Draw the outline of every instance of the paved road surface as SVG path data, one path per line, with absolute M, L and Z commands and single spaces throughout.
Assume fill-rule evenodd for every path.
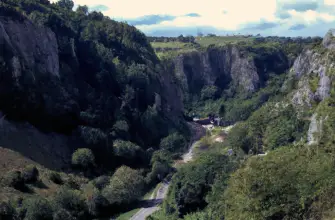
M 167 193 L 170 182 L 163 182 L 160 186 L 158 190 L 155 199 L 154 196 L 155 191 L 150 198 L 154 200 L 152 206 L 147 208 L 143 208 L 132 217 L 131 220 L 145 220 L 145 218 L 153 213 L 158 210 L 159 210 L 159 204 L 161 204 Z

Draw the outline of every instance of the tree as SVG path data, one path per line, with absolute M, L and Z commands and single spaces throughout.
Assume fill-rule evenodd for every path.
M 51 205 L 47 199 L 41 198 L 37 197 L 39 198 L 36 198 L 24 200 L 23 204 L 23 208 L 26 212 L 25 217 L 26 220 L 53 220 L 53 210 Z
M 109 184 L 110 180 L 109 176 L 100 176 L 98 177 L 93 180 L 92 179 L 92 183 L 98 190 L 102 190 L 103 189 Z
M 72 9 L 74 6 L 74 2 L 71 0 L 59 0 L 56 4 L 59 6 L 68 10 L 72 10 Z
M 84 5 L 85 6 L 78 6 L 78 9 L 77 7 L 76 12 L 80 13 L 81 14 L 88 15 L 89 11 L 89 10 L 88 6 Z
M 79 167 L 84 168 L 84 169 L 93 167 L 95 163 L 95 158 L 91 150 L 86 148 L 80 148 L 75 151 L 72 156 L 72 164 Z
M 128 130 L 129 132 L 129 127 L 128 123 L 124 120 L 120 120 L 116 122 L 113 126 L 113 131 L 115 131 L 117 135 L 118 136 L 122 138 L 127 138 L 129 135 Z
M 86 202 L 87 204 L 89 213 L 93 216 L 97 217 L 102 216 L 105 212 L 109 204 L 108 200 L 103 196 L 102 197 L 101 192 L 97 191 L 94 191 L 91 196 L 88 197 Z
M 26 183 L 33 183 L 37 181 L 39 176 L 39 172 L 37 168 L 35 166 L 31 165 L 30 165 L 26 167 L 23 171 L 22 175 L 25 182 Z
M 160 144 L 160 148 L 171 152 L 176 152 L 185 150 L 185 149 L 187 146 L 187 142 L 183 136 L 181 134 L 177 133 L 173 133 L 166 137 L 161 140 Z
M 49 179 L 56 184 L 63 184 L 63 182 L 62 178 L 58 172 L 52 171 L 51 171 L 48 176 L 49 176 Z
M 208 86 L 204 87 L 201 91 L 201 99 L 205 100 L 208 99 L 212 99 L 216 98 L 217 92 L 218 92 L 218 88 L 215 86 Z
M 116 140 L 113 145 L 115 155 L 116 155 L 120 157 L 130 159 L 134 159 L 139 156 L 140 157 L 142 153 L 142 149 L 138 146 L 131 142 L 127 141 L 120 140 Z
M 160 181 L 173 170 L 171 166 L 172 162 L 173 162 L 171 156 L 168 152 L 163 150 L 159 150 L 154 152 L 151 158 L 151 166 L 152 164 L 151 172 L 148 174 L 147 179 L 147 183 L 155 183 L 157 180 Z
M 54 197 L 53 201 L 55 205 L 55 210 L 59 210 L 63 209 L 68 211 L 73 217 L 83 216 L 88 213 L 87 212 L 87 206 L 85 202 L 85 198 L 83 196 L 80 192 L 80 191 L 68 189 L 69 188 L 61 187 L 63 188 L 59 189 Z
M 128 204 L 140 198 L 143 192 L 144 183 L 144 179 L 142 175 L 136 170 L 130 168 L 126 166 L 122 166 L 116 170 L 111 179 L 110 183 L 102 192 L 104 197 L 108 199 L 111 204 Z
M 11 172 L 7 173 L 4 179 L 4 182 L 7 186 L 12 187 L 18 190 L 24 190 L 25 187 L 24 180 L 20 171 L 9 171 Z

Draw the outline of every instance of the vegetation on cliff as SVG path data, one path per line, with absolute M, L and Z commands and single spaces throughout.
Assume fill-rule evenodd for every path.
M 175 107 L 168 100 L 166 90 L 175 88 L 166 88 L 161 64 L 145 35 L 134 27 L 122 22 L 117 22 L 96 11 L 90 12 L 86 6 L 80 6 L 73 12 L 74 3 L 70 0 L 61 0 L 53 4 L 46 0 L 5 0 L 0 2 L 0 38 L 1 42 L 0 59 L 1 88 L 0 101 L 0 111 L 6 116 L 6 120 L 17 123 L 27 122 L 47 134 L 56 133 L 69 137 L 69 149 L 73 152 L 72 167 L 66 166 L 62 174 L 44 168 L 42 163 L 36 169 L 30 168 L 23 169 L 19 166 L 6 166 L 1 177 L 0 200 L 11 200 L 1 207 L 0 218 L 41 219 L 89 219 L 108 216 L 130 208 L 154 185 L 172 171 L 170 156 L 178 157 L 188 144 L 189 136 L 188 127 L 183 119 L 182 108 Z M 26 51 L 27 42 L 36 43 L 36 47 Z M 71 155 L 67 155 L 64 161 L 71 161 Z M 49 40 L 48 45 L 43 48 L 44 42 Z M 15 34 L 20 40 L 14 40 Z

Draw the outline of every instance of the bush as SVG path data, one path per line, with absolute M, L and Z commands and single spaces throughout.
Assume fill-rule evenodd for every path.
M 100 129 L 90 127 L 80 126 L 79 129 L 80 135 L 86 144 L 91 146 L 94 145 L 98 145 L 104 143 L 106 143 L 107 135 Z
M 52 172 L 49 173 L 49 179 L 56 184 L 63 184 L 63 181 L 59 173 L 57 172 L 52 171 Z
M 112 204 L 127 204 L 137 200 L 137 199 L 141 197 L 143 191 L 144 183 L 144 179 L 141 175 L 139 171 L 130 168 L 126 166 L 122 166 L 118 168 L 112 177 L 110 183 L 102 192 L 105 198 Z
M 0 219 L 3 220 L 14 220 L 16 216 L 16 212 L 14 206 L 13 208 L 10 204 L 3 202 L 1 203 L 0 204 Z
M 101 190 L 106 187 L 109 183 L 110 181 L 110 177 L 108 176 L 102 176 L 98 177 L 93 180 L 92 179 L 92 183 L 97 189 Z
M 69 176 L 65 183 L 65 186 L 71 189 L 79 190 L 80 189 L 80 185 L 76 182 L 75 178 L 74 178 L 71 176 Z
M 88 199 L 87 197 L 87 202 L 88 210 L 91 215 L 96 217 L 103 216 L 109 205 L 109 203 L 107 199 L 103 196 L 102 196 L 100 192 L 95 191 Z
M 82 148 L 75 151 L 72 156 L 72 164 L 78 167 L 85 168 L 83 169 L 89 168 L 93 166 L 94 166 L 95 160 L 95 158 L 91 150 L 86 148 Z
M 185 150 L 185 149 L 187 146 L 187 142 L 183 136 L 178 133 L 174 133 L 162 139 L 160 143 L 160 148 L 171 152 L 175 152 Z
M 30 165 L 26 167 L 23 171 L 22 175 L 25 182 L 26 183 L 33 183 L 37 181 L 39 176 L 39 172 L 37 168 L 35 166 L 31 165 Z
M 85 203 L 85 200 L 83 196 L 80 192 L 80 191 L 68 189 L 69 188 L 62 187 L 56 194 L 54 198 L 55 210 L 65 209 L 65 210 L 69 211 L 72 216 L 76 217 L 80 216 L 84 216 L 87 211 L 87 207 Z
M 218 92 L 218 88 L 215 86 L 208 86 L 204 87 L 201 91 L 201 99 L 203 100 L 210 99 L 214 99 L 216 96 Z
M 18 190 L 24 190 L 25 188 L 24 179 L 23 179 L 20 171 L 11 171 L 5 176 L 4 181 L 7 186 L 12 187 Z
M 27 220 L 52 220 L 53 218 L 53 210 L 48 200 L 41 198 L 34 198 L 32 199 L 28 199 L 23 202 L 23 206 L 22 206 L 26 213 L 24 219 Z
M 173 170 L 171 166 L 172 162 L 171 158 L 167 152 L 161 151 L 157 151 L 153 153 L 151 160 L 152 167 L 151 171 L 147 176 L 147 182 L 148 184 L 155 183 L 157 180 L 160 181 L 164 178 Z
M 53 220 L 75 220 L 75 219 L 71 214 L 71 213 L 64 209 L 60 209 L 54 213 Z
M 116 132 L 117 136 L 124 138 L 127 138 L 129 135 L 128 130 L 129 132 L 129 126 L 127 122 L 123 120 L 119 120 L 121 121 L 118 121 L 114 124 L 113 129 Z
M 135 159 L 136 157 L 140 157 L 142 154 L 143 153 L 141 148 L 133 143 L 128 141 L 118 140 L 116 140 L 113 145 L 114 149 L 115 155 L 128 159 Z

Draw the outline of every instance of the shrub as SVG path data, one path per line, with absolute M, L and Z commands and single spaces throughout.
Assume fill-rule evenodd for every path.
M 87 198 L 87 202 L 88 210 L 91 215 L 96 217 L 103 216 L 103 215 L 107 209 L 109 204 L 108 200 L 103 196 L 101 194 L 99 191 L 96 191 L 92 193 L 92 195 Z
M 84 169 L 89 168 L 93 166 L 95 162 L 95 158 L 91 150 L 86 148 L 82 148 L 75 151 L 72 156 L 72 164 L 79 167 L 84 168 Z
M 15 209 L 10 204 L 3 202 L 1 203 L 0 204 L 0 219 L 3 220 L 11 220 L 15 219 L 16 213 Z
M 112 176 L 110 184 L 102 191 L 103 194 L 108 200 L 111 204 L 125 204 L 130 203 L 138 199 L 142 195 L 142 191 L 144 186 L 144 179 L 141 175 L 139 171 L 130 168 L 126 166 L 122 166 L 117 169 L 113 176 Z
M 122 120 L 121 120 L 119 121 L 118 121 L 114 124 L 113 129 L 119 137 L 120 136 L 124 138 L 127 138 L 129 133 L 128 134 L 129 127 L 128 123 L 126 121 Z
M 54 213 L 53 220 L 75 220 L 73 216 L 72 217 L 71 213 L 64 209 L 60 209 Z
M 204 87 L 201 91 L 201 99 L 203 100 L 210 99 L 214 99 L 216 96 L 218 92 L 218 88 L 215 86 L 208 86 Z
M 26 183 L 33 183 L 37 181 L 39 176 L 39 172 L 37 168 L 35 166 L 31 165 L 30 165 L 26 167 L 23 171 L 22 175 L 25 182 Z
M 28 199 L 23 202 L 23 206 L 22 206 L 26 213 L 24 219 L 27 220 L 52 220 L 53 218 L 53 210 L 48 200 L 41 198 L 31 198 L 33 199 Z
M 101 190 L 106 187 L 109 183 L 110 181 L 110 177 L 108 176 L 104 176 L 106 175 L 98 177 L 93 180 L 92 179 L 92 183 L 97 189 Z
M 59 173 L 54 171 L 53 171 L 49 173 L 49 179 L 56 184 L 63 184 L 63 181 Z
M 174 152 L 184 150 L 187 146 L 187 142 L 183 136 L 178 133 L 174 133 L 162 139 L 160 143 L 160 148 L 166 150 L 171 151 L 169 152 Z
M 127 141 L 120 140 L 116 140 L 113 145 L 115 154 L 117 156 L 129 159 L 133 159 L 141 155 L 142 153 L 142 149 L 138 146 L 131 142 Z
M 18 190 L 23 190 L 25 188 L 24 179 L 23 179 L 20 171 L 11 171 L 5 176 L 4 181 L 7 186 L 12 187 Z
M 85 200 L 83 196 L 80 192 L 80 191 L 68 189 L 69 188 L 62 187 L 56 194 L 54 198 L 55 210 L 64 209 L 70 212 L 71 215 L 75 217 L 85 215 L 86 212 L 87 214 L 87 207 L 85 203 Z
M 65 185 L 65 186 L 71 189 L 79 190 L 80 189 L 80 185 L 76 182 L 75 178 L 74 178 L 71 176 L 66 180 Z
M 90 127 L 80 126 L 79 129 L 80 135 L 81 137 L 87 145 L 98 145 L 106 142 L 107 136 L 101 129 L 94 128 Z

